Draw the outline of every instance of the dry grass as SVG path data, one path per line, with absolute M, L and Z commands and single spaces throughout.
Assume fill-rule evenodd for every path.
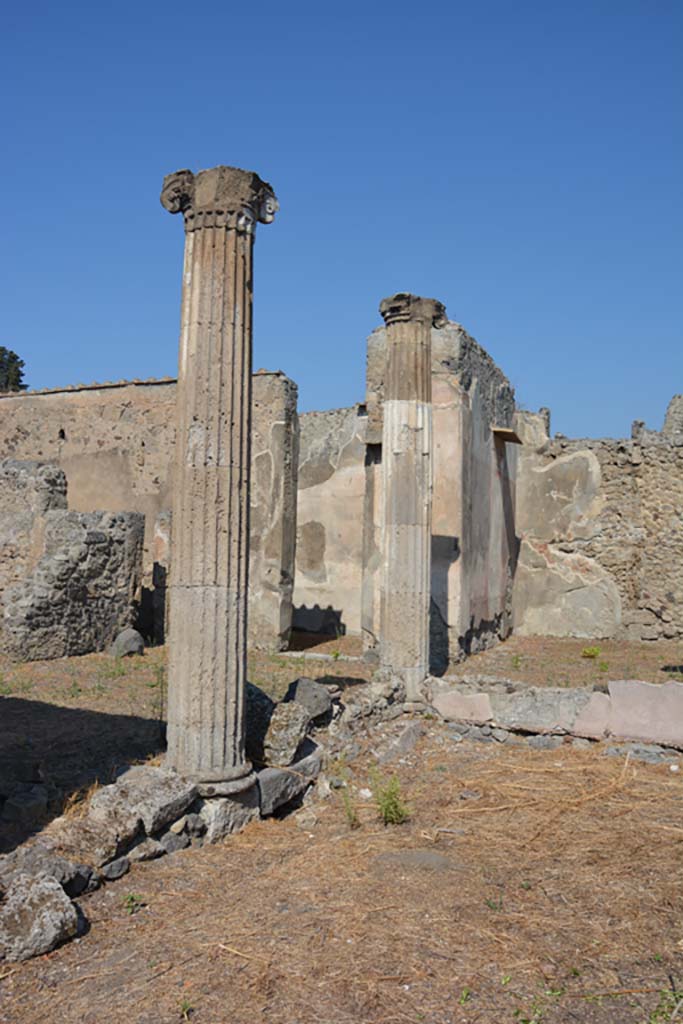
M 636 642 L 602 640 L 512 636 L 503 643 L 450 667 L 447 674 L 455 676 L 483 674 L 541 686 L 590 686 L 616 679 L 636 679 L 653 682 L 666 682 L 670 679 L 683 680 L 683 643 L 678 641 Z M 594 657 L 585 657 L 582 652 L 596 648 L 600 652 Z
M 434 724 L 414 754 L 397 768 L 402 790 L 412 807 L 408 824 L 383 828 L 373 807 L 357 791 L 370 783 L 374 762 L 368 748 L 351 767 L 351 792 L 362 826 L 350 830 L 339 794 L 316 806 L 317 824 L 301 829 L 295 816 L 256 824 L 222 844 L 136 867 L 128 877 L 82 901 L 93 928 L 83 939 L 36 961 L 7 969 L 0 991 L 0 1022 L 28 1024 L 170 1023 L 189 1019 L 197 1024 L 419 1024 L 494 1022 L 656 1024 L 673 1019 L 672 987 L 683 982 L 681 780 L 666 767 L 635 764 L 568 747 L 537 753 L 526 748 L 451 742 L 446 728 Z M 133 916 L 127 912 L 125 900 L 132 891 L 147 905 Z M 667 1016 L 651 1016 L 657 1007 L 668 1006 Z

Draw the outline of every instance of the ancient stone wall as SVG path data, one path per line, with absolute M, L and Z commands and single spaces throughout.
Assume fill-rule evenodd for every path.
M 514 629 L 520 633 L 563 636 L 622 637 L 637 640 L 683 637 L 683 435 L 674 427 L 673 400 L 667 419 L 668 429 L 660 433 L 637 426 L 632 439 L 549 439 L 544 426 L 534 414 L 518 414 L 518 425 L 526 443 L 520 460 L 517 515 L 523 540 L 514 593 Z
M 33 660 L 85 653 L 105 647 L 119 631 L 134 622 L 141 579 L 144 518 L 140 513 L 72 513 L 67 510 L 67 487 L 64 472 L 51 465 L 27 461 L 3 460 L 0 464 L 0 631 L 2 651 L 18 660 Z
M 175 442 L 175 381 L 170 378 L 158 381 L 137 381 L 75 387 L 45 392 L 0 395 L 0 458 L 46 460 L 66 473 L 69 508 L 76 511 L 139 511 L 145 515 L 145 538 L 143 570 L 142 624 L 146 632 L 159 638 L 159 595 L 154 596 L 156 586 L 164 587 L 168 564 L 155 561 L 155 526 L 171 507 L 173 446 Z M 253 507 L 252 584 L 254 595 L 269 594 L 270 610 L 265 619 L 273 623 L 271 638 L 263 640 L 278 649 L 292 611 L 286 581 L 291 572 L 296 523 L 295 518 L 296 461 L 294 457 L 296 429 L 296 386 L 281 373 L 259 372 L 253 376 L 252 463 L 258 507 Z M 264 631 L 267 625 L 257 609 L 252 617 Z M 282 558 L 280 581 L 274 585 L 279 551 Z M 279 611 L 273 612 L 273 602 L 279 605 Z
M 84 513 L 52 511 L 45 515 L 45 552 L 30 575 L 22 581 L 7 588 L 3 594 L 3 647 L 12 658 L 25 661 L 77 655 L 104 649 L 120 631 L 133 623 L 136 615 L 135 600 L 140 583 L 144 529 L 144 517 L 139 513 Z
M 365 435 L 367 419 L 361 406 L 302 414 L 300 420 L 301 430 L 298 487 L 298 520 L 294 606 L 294 623 L 297 628 L 331 634 L 346 632 L 356 634 L 360 632 L 360 610 L 362 575 Z
M 45 516 L 49 510 L 67 509 L 67 485 L 64 473 L 53 466 L 31 462 L 5 459 L 0 462 L 0 596 L 8 586 L 21 580 L 34 568 L 43 552 L 45 541 Z

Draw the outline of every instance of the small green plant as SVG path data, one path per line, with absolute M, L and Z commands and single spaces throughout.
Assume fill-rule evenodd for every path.
M 81 688 L 74 679 L 69 688 L 68 692 L 68 696 L 73 698 L 77 698 L 81 693 Z
M 101 673 L 104 679 L 112 679 L 119 678 L 127 674 L 127 669 L 124 657 L 112 657 L 103 667 Z
M 8 681 L 6 681 L 4 675 L 0 672 L 0 695 L 5 696 L 10 696 L 12 692 L 12 687 Z
M 403 799 L 400 790 L 400 783 L 398 777 L 394 775 L 388 781 L 380 779 L 375 773 L 372 780 L 373 795 L 379 816 L 385 825 L 397 825 L 406 822 L 410 816 L 410 809 Z
M 596 646 L 588 646 L 583 649 L 581 653 L 581 657 L 587 659 L 595 659 L 599 658 L 601 651 L 600 647 Z
M 508 974 L 501 976 L 501 985 L 503 986 L 507 986 L 511 981 L 512 980 L 512 976 Z
M 137 914 L 146 905 L 142 896 L 134 893 L 129 893 L 124 897 L 123 902 L 124 908 L 129 915 Z
M 502 911 L 503 907 L 503 902 L 502 898 L 497 900 L 490 898 L 485 899 L 485 903 L 488 908 L 493 911 Z
M 609 665 L 607 661 L 602 660 L 597 662 L 597 668 L 599 672 L 607 672 L 609 669 Z
M 526 891 L 530 891 L 532 887 L 532 883 L 528 881 L 522 881 L 520 884 L 522 889 Z
M 522 660 L 520 654 L 514 654 L 511 659 L 512 668 L 515 670 L 519 670 L 521 668 L 521 664 Z
M 459 1000 L 459 1005 L 464 1006 L 470 1001 L 471 997 L 471 991 L 468 987 L 464 987 L 461 993 Z
M 341 654 L 341 652 L 337 649 L 335 649 L 332 653 L 332 657 L 334 661 L 336 661 L 340 658 Z
M 535 1000 L 528 1010 L 518 1009 L 513 1014 L 515 1020 L 520 1024 L 542 1024 L 543 1018 L 543 1009 Z
M 194 1008 L 190 1001 L 186 996 L 181 1000 L 180 1007 L 181 1021 L 189 1021 L 194 1012 Z
M 360 828 L 361 823 L 359 818 L 351 795 L 346 785 L 339 790 L 342 802 L 347 823 L 350 829 L 355 829 Z

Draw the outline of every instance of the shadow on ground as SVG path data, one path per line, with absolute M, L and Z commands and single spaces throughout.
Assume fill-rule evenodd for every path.
M 3 697 L 0 704 L 0 852 L 11 850 L 60 813 L 64 804 L 74 793 L 97 782 L 106 783 L 130 764 L 160 752 L 165 747 L 165 725 L 160 720 L 63 707 L 42 701 Z

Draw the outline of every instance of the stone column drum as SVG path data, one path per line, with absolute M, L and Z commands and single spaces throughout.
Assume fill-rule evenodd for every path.
M 407 701 L 419 702 L 424 699 L 421 689 L 429 671 L 429 631 L 431 552 L 432 484 L 431 326 L 442 326 L 446 321 L 444 306 L 435 300 L 400 293 L 381 301 L 380 312 L 387 327 L 387 340 L 383 415 L 382 460 L 383 526 L 382 537 L 383 574 L 380 621 L 380 666 L 382 675 L 400 678 L 405 687 Z
M 252 784 L 251 764 L 246 760 L 244 728 L 248 579 L 252 315 L 252 254 L 256 222 L 270 223 L 279 207 L 271 187 L 252 172 L 221 166 L 196 174 L 184 169 L 164 178 L 160 202 L 170 212 L 184 214 L 185 242 L 177 399 L 177 436 L 175 449 L 169 639 L 168 764 L 197 784 L 204 795 L 230 795 Z

